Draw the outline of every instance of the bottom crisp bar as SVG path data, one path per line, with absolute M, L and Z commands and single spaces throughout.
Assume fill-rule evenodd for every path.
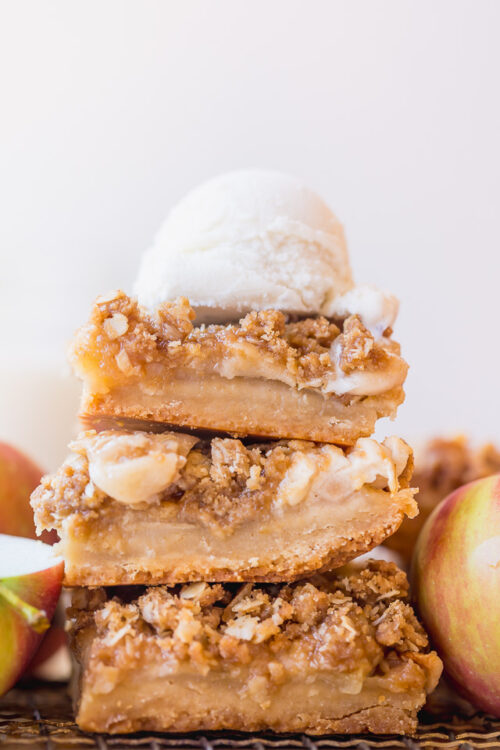
M 416 729 L 417 713 L 436 684 L 443 668 L 439 656 L 428 648 L 428 638 L 405 599 L 409 590 L 406 576 L 391 563 L 370 561 L 364 568 L 349 567 L 293 584 L 217 584 L 195 583 L 173 588 L 75 589 L 69 615 L 72 648 L 79 667 L 75 681 L 76 721 L 82 729 L 99 732 L 230 730 L 323 733 L 411 733 Z

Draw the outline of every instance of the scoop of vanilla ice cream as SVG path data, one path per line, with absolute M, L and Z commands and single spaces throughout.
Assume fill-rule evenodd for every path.
M 275 171 L 243 170 L 228 173 L 207 181 L 187 194 L 171 211 L 149 250 L 144 255 L 134 290 L 140 304 L 150 309 L 181 296 L 187 297 L 195 310 L 197 323 L 226 322 L 236 319 L 250 311 L 272 308 L 290 313 L 336 315 L 344 316 L 346 304 L 352 306 L 348 314 L 358 313 L 370 328 L 380 331 L 393 323 L 394 299 L 372 288 L 354 287 L 342 225 L 321 198 L 295 178 Z
M 368 329 L 377 337 L 381 336 L 386 329 L 393 326 L 399 310 L 399 301 L 395 296 L 383 291 L 372 285 L 362 284 L 355 287 L 339 297 L 333 299 L 329 305 L 325 308 L 324 313 L 327 317 L 343 319 L 350 315 L 357 314 Z
M 206 182 L 189 193 L 171 212 L 143 260 L 135 288 L 140 303 L 150 308 L 182 295 L 188 297 L 197 313 L 197 322 L 220 321 L 239 317 L 249 311 L 273 307 L 287 312 L 320 313 L 338 296 L 350 289 L 353 284 L 342 226 L 321 198 L 295 178 L 277 172 L 258 170 L 246 170 L 226 174 Z

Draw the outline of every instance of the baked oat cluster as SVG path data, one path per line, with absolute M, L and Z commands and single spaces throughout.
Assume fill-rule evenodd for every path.
M 379 667 L 384 670 L 383 661 L 428 650 L 428 638 L 407 602 L 408 586 L 406 575 L 393 564 L 382 561 L 370 561 L 364 569 L 319 575 L 308 581 L 291 584 L 212 584 L 200 582 L 174 587 L 157 586 L 144 589 L 75 589 L 68 614 L 72 636 L 76 640 L 89 623 L 95 626 L 102 648 L 108 648 L 107 664 L 112 663 L 116 643 L 130 639 L 130 648 L 137 646 L 137 657 L 141 658 L 141 642 L 154 638 L 161 639 L 161 648 L 171 652 L 179 662 L 192 658 L 201 673 L 217 668 L 221 662 L 249 664 L 255 660 L 257 652 L 267 649 L 269 658 L 293 650 L 294 658 L 293 668 L 300 672 L 312 659 L 323 668 L 336 664 L 342 672 L 357 671 L 363 662 L 363 671 L 370 673 Z M 282 670 L 272 667 L 271 678 Z M 324 630 L 330 631 L 328 641 L 324 639 Z
M 70 635 L 76 656 L 87 665 L 78 719 L 89 728 L 122 731 L 158 727 L 167 719 L 164 704 L 159 717 L 156 691 L 149 694 L 141 708 L 141 716 L 123 714 L 113 694 L 121 692 L 126 684 L 133 690 L 134 676 L 147 666 L 156 681 L 160 664 L 167 665 L 169 673 L 185 675 L 192 700 L 199 690 L 213 690 L 219 681 L 238 684 L 239 704 L 236 716 L 228 717 L 222 704 L 213 703 L 210 721 L 249 731 L 265 728 L 283 731 L 286 727 L 314 734 L 337 731 L 405 732 L 415 729 L 415 702 L 421 702 L 436 685 L 441 673 L 441 661 L 429 648 L 427 636 L 407 601 L 408 585 L 405 575 L 393 564 L 375 560 L 360 570 L 342 570 L 292 584 L 212 584 L 200 582 L 172 588 L 74 589 L 69 616 Z M 286 700 L 292 685 L 309 685 L 299 703 Z M 301 713 L 311 689 L 317 700 L 316 714 Z M 170 680 L 163 683 L 165 704 L 176 699 Z M 194 705 L 190 726 L 206 726 L 207 717 L 201 718 Z M 185 717 L 178 713 L 171 729 L 186 729 Z M 279 716 L 268 710 L 274 700 L 281 708 Z M 343 717 L 342 705 L 350 705 L 355 709 Z M 104 719 L 102 701 L 108 705 Z
M 500 472 L 500 449 L 489 442 L 475 448 L 463 435 L 452 438 L 440 437 L 431 440 L 425 444 L 417 454 L 414 476 L 415 484 L 419 489 L 418 499 L 419 511 L 418 516 L 405 519 L 395 534 L 388 538 L 386 544 L 400 554 L 409 566 L 418 536 L 425 522 L 438 503 L 454 491 L 465 484 Z
M 229 361 L 236 366 L 237 353 L 246 351 L 259 358 L 258 366 L 263 370 L 275 366 L 277 378 L 298 388 L 314 387 L 326 392 L 334 391 L 337 379 L 359 370 L 379 373 L 389 380 L 389 375 L 396 381 L 403 381 L 408 367 L 401 358 L 399 345 L 391 339 L 391 329 L 386 329 L 377 341 L 356 314 L 336 323 L 323 317 L 308 318 L 292 321 L 276 309 L 250 313 L 235 324 L 193 326 L 195 314 L 186 298 L 161 305 L 154 315 L 139 307 L 137 301 L 118 290 L 97 299 L 88 324 L 80 329 L 71 347 L 71 356 L 78 365 L 81 357 L 88 363 L 94 353 L 94 364 L 102 369 L 103 360 L 107 366 L 98 380 L 119 385 L 133 378 L 139 383 L 147 365 L 160 363 L 165 369 L 190 368 L 195 361 L 197 369 L 211 373 L 215 362 L 220 362 L 229 370 Z
M 38 528 L 57 528 L 66 565 L 66 584 L 87 585 L 174 583 L 203 579 L 215 581 L 275 581 L 292 580 L 343 564 L 381 542 L 400 525 L 403 517 L 416 515 L 415 490 L 410 487 L 413 454 L 404 441 L 392 437 L 380 443 L 370 438 L 361 438 L 350 449 L 298 440 L 245 445 L 238 439 L 214 438 L 210 441 L 180 433 L 168 432 L 158 434 L 109 429 L 103 432 L 87 431 L 70 445 L 72 453 L 56 474 L 43 479 L 32 500 Z M 124 523 L 132 532 L 123 540 Z
M 70 349 L 71 363 L 84 384 L 80 416 L 86 429 L 71 443 L 68 458 L 54 475 L 45 477 L 31 498 L 38 530 L 56 528 L 72 600 L 68 614 L 72 648 L 78 667 L 74 681 L 76 719 L 81 728 L 94 732 L 227 730 L 326 733 L 403 733 L 415 730 L 418 711 L 439 679 L 442 667 L 409 603 L 407 577 L 392 564 L 354 560 L 395 534 L 404 519 L 416 516 L 412 449 L 397 436 L 379 442 L 372 437 L 377 419 L 394 415 L 403 400 L 407 366 L 391 333 L 398 301 L 372 288 L 354 288 L 348 267 L 336 279 L 344 253 L 338 221 L 327 220 L 332 233 L 301 225 L 302 220 L 286 224 L 331 278 L 317 279 L 329 293 L 307 312 L 301 288 L 295 290 L 282 261 L 299 247 L 288 234 L 280 236 L 273 221 L 268 236 L 261 227 L 253 243 L 278 241 L 276 262 L 265 246 L 262 284 L 241 297 L 229 293 L 219 319 L 214 299 L 169 297 L 146 307 L 147 291 L 141 285 L 141 302 L 118 290 L 97 299 L 88 322 L 77 333 Z M 314 221 L 330 212 L 314 198 Z M 171 284 L 178 268 L 174 263 L 165 282 Z M 312 282 L 300 262 L 303 285 Z
M 359 437 L 371 435 L 377 418 L 394 415 L 404 398 L 403 385 L 408 370 L 388 327 L 377 338 L 364 326 L 359 316 L 352 315 L 334 322 L 320 316 L 291 321 L 281 312 L 273 309 L 250 313 L 237 323 L 193 327 L 194 312 L 186 299 L 163 304 L 152 315 L 122 291 L 116 291 L 97 299 L 88 323 L 79 330 L 70 348 L 70 360 L 84 384 L 82 412 L 89 426 L 110 417 L 145 423 L 214 430 L 242 437 L 299 438 L 350 445 Z

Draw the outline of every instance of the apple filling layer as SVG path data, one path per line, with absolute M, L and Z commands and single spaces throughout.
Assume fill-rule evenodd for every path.
M 191 580 L 268 581 L 292 580 L 316 571 L 336 567 L 379 544 L 397 529 L 405 515 L 414 516 L 417 511 L 413 489 L 408 487 L 412 466 L 412 451 L 400 438 L 388 438 L 381 444 L 370 438 L 360 438 L 352 449 L 301 441 L 288 441 L 246 446 L 237 439 L 217 438 L 204 442 L 188 434 L 115 431 L 87 432 L 71 445 L 73 453 L 54 476 L 45 477 L 32 497 L 37 529 L 56 528 L 61 539 L 59 553 L 65 558 L 66 585 L 102 585 L 152 583 L 177 583 Z
M 392 416 L 405 397 L 402 388 L 408 367 L 400 355 L 399 345 L 390 338 L 390 329 L 376 339 L 355 315 L 335 322 L 319 317 L 289 322 L 282 312 L 271 310 L 251 313 L 236 324 L 193 327 L 194 312 L 185 299 L 162 305 L 152 316 L 121 291 L 97 299 L 89 323 L 79 330 L 71 347 L 70 358 L 77 373 L 84 382 L 82 414 L 87 421 L 103 417 L 126 418 L 192 429 L 204 429 L 240 436 L 295 438 L 351 445 L 358 437 L 371 435 L 378 417 Z
M 324 733 L 407 733 L 415 730 L 417 712 L 437 683 L 443 666 L 435 652 L 429 652 L 428 639 L 407 601 L 408 585 L 405 575 L 393 564 L 373 560 L 361 569 L 346 569 L 293 584 L 220 584 L 194 583 L 171 589 L 165 587 L 74 590 L 69 615 L 71 645 L 80 668 L 75 687 L 77 722 L 86 731 L 116 733 L 149 730 L 160 731 L 231 730 Z

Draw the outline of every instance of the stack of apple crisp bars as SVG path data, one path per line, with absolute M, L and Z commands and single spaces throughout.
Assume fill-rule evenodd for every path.
M 396 436 L 379 443 L 370 436 L 377 418 L 392 413 L 402 399 L 406 366 L 388 330 L 376 338 L 355 314 L 333 320 L 315 316 L 293 319 L 276 310 L 252 312 L 236 323 L 195 327 L 193 310 L 185 299 L 163 304 L 152 314 L 121 291 L 97 299 L 88 323 L 78 331 L 71 350 L 72 363 L 85 384 L 81 415 L 88 429 L 70 444 L 71 454 L 55 474 L 44 478 L 32 501 L 39 530 L 57 528 L 72 604 L 68 614 L 72 650 L 79 667 L 74 681 L 77 722 L 84 729 L 97 732 L 212 730 L 405 733 L 415 729 L 417 712 L 438 680 L 442 666 L 408 603 L 407 577 L 394 564 L 373 560 L 363 564 L 350 562 L 384 541 L 416 507 L 411 487 L 412 455 L 408 446 Z M 380 378 L 378 392 L 363 394 L 363 381 Z M 354 393 L 344 383 L 360 383 Z

